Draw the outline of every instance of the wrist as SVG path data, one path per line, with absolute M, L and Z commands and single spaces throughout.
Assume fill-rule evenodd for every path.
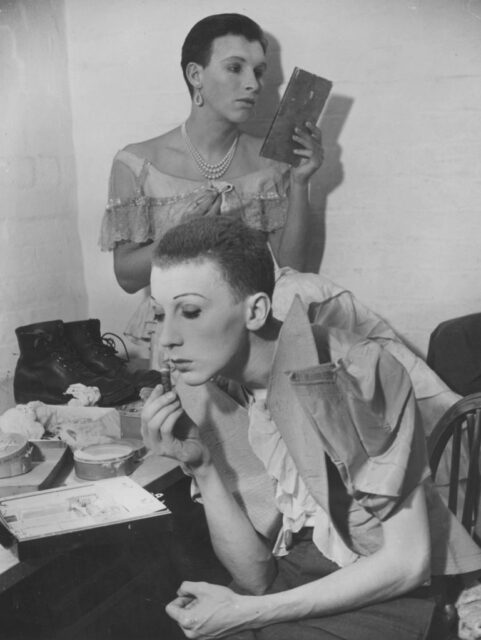
M 309 186 L 310 176 L 301 175 L 297 175 L 294 167 L 290 173 L 290 186 L 291 190 L 294 189 L 298 189 L 307 190 Z
M 245 623 L 245 628 L 252 629 L 261 628 L 270 622 L 270 617 L 265 609 L 264 595 L 240 595 L 238 607 L 242 612 L 242 617 Z
M 283 599 L 278 597 L 279 594 L 270 594 L 255 596 L 239 596 L 246 601 L 240 606 L 244 608 L 244 615 L 249 624 L 245 628 L 260 628 L 268 625 L 291 620 L 293 617 L 289 612 L 289 607 L 286 608 L 286 604 Z
M 196 465 L 184 464 L 185 467 L 189 475 L 191 475 L 197 482 L 199 484 L 209 479 L 212 475 L 216 473 L 216 470 L 211 460 L 208 460 Z

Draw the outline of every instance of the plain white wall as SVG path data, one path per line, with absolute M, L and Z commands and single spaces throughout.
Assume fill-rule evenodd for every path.
M 15 327 L 35 322 L 57 319 L 72 320 L 86 315 L 88 309 L 77 217 L 76 171 L 73 145 L 63 0 L 17 0 L 0 2 L 0 412 L 13 403 L 12 378 L 19 351 L 15 333 Z
M 91 316 L 100 318 L 104 330 L 121 332 L 141 297 L 123 293 L 114 279 L 111 254 L 100 253 L 97 242 L 113 154 L 127 143 L 155 136 L 184 121 L 190 106 L 179 67 L 180 47 L 189 28 L 204 15 L 227 11 L 244 12 L 260 23 L 271 37 L 269 90 L 274 97 L 296 65 L 332 79 L 335 87 L 322 123 L 327 154 L 325 163 L 313 185 L 313 196 L 319 208 L 312 253 L 319 256 L 323 249 L 322 229 L 325 224 L 326 240 L 321 269 L 331 279 L 351 289 L 364 302 L 383 316 L 420 351 L 425 353 L 430 332 L 441 320 L 481 310 L 479 228 L 481 193 L 481 4 L 480 0 L 243 0 L 65 0 L 81 235 Z M 266 112 L 260 114 L 259 131 L 265 122 Z

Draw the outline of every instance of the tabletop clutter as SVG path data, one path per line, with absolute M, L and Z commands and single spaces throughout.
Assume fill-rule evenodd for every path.
M 32 549 L 38 550 L 38 540 L 67 532 L 126 522 L 152 517 L 167 511 L 164 505 L 129 477 L 147 454 L 140 434 L 140 411 L 152 388 L 165 378 L 165 372 L 143 369 L 131 370 L 127 358 L 119 356 L 113 338 L 101 333 L 99 319 L 89 319 L 83 321 L 65 322 L 58 320 L 42 322 L 19 327 L 16 331 L 20 352 L 14 375 L 13 385 L 16 404 L 0 415 L 0 531 L 3 543 L 7 539 L 14 542 L 17 552 Z M 28 539 L 30 544 L 19 544 Z

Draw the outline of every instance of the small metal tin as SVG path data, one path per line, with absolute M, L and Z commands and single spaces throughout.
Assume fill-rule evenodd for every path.
M 0 478 L 7 478 L 20 475 L 29 472 L 32 468 L 32 447 L 25 436 L 15 433 L 0 434 Z
M 147 447 L 142 439 L 134 438 L 122 438 L 121 442 L 129 445 L 132 447 L 133 455 L 135 461 L 139 461 L 145 456 L 148 451 Z
M 120 476 L 129 475 L 134 471 L 136 464 L 139 458 L 138 451 L 131 442 L 120 440 L 118 441 L 109 443 L 92 445 L 79 449 L 74 452 L 74 465 L 76 474 L 80 479 L 91 480 L 98 480 Z

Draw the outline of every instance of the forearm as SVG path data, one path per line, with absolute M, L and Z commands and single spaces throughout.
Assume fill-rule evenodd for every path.
M 278 249 L 274 249 L 279 266 L 288 266 L 302 271 L 305 266 L 306 243 L 311 209 L 309 199 L 309 188 L 308 183 L 300 183 L 296 182 L 291 178 L 288 210 L 286 223 L 280 235 L 277 248 Z
M 133 243 L 119 244 L 114 251 L 114 271 L 119 284 L 127 293 L 134 293 L 147 286 L 150 282 L 151 264 L 153 249 L 155 245 L 153 243 L 141 245 Z
M 195 634 L 188 637 L 223 637 L 236 631 L 266 627 L 275 623 L 296 621 L 309 618 L 337 614 L 401 595 L 424 580 L 423 567 L 412 570 L 419 559 L 415 551 L 415 562 L 403 560 L 402 554 L 393 554 L 387 549 L 312 582 L 283 592 L 256 596 L 243 596 L 219 586 L 202 583 L 183 583 L 178 592 L 179 598 L 168 606 L 167 612 L 187 630 L 194 630 Z
M 374 555 L 362 559 L 323 578 L 287 591 L 250 598 L 250 602 L 246 603 L 252 612 L 252 626 L 261 627 L 278 622 L 292 621 L 312 617 L 318 617 L 336 614 L 398 597 L 421 584 L 426 577 L 422 571 L 410 573 L 406 572 L 404 558 L 399 558 L 397 562 L 386 563 L 382 558 Z
M 313 582 L 283 592 L 261 596 L 246 602 L 250 622 L 256 626 L 264 626 L 271 623 L 334 614 L 401 596 L 425 582 L 430 572 L 430 540 L 424 492 L 424 488 L 419 485 L 405 501 L 404 506 L 383 525 L 384 542 L 382 547 L 376 552 Z
M 223 483 L 215 467 L 211 464 L 206 468 L 195 471 L 194 476 L 200 491 L 213 546 L 217 556 L 232 576 L 238 586 L 251 593 L 263 593 L 274 579 L 276 571 L 276 564 L 268 545 L 257 533 L 250 521 Z

